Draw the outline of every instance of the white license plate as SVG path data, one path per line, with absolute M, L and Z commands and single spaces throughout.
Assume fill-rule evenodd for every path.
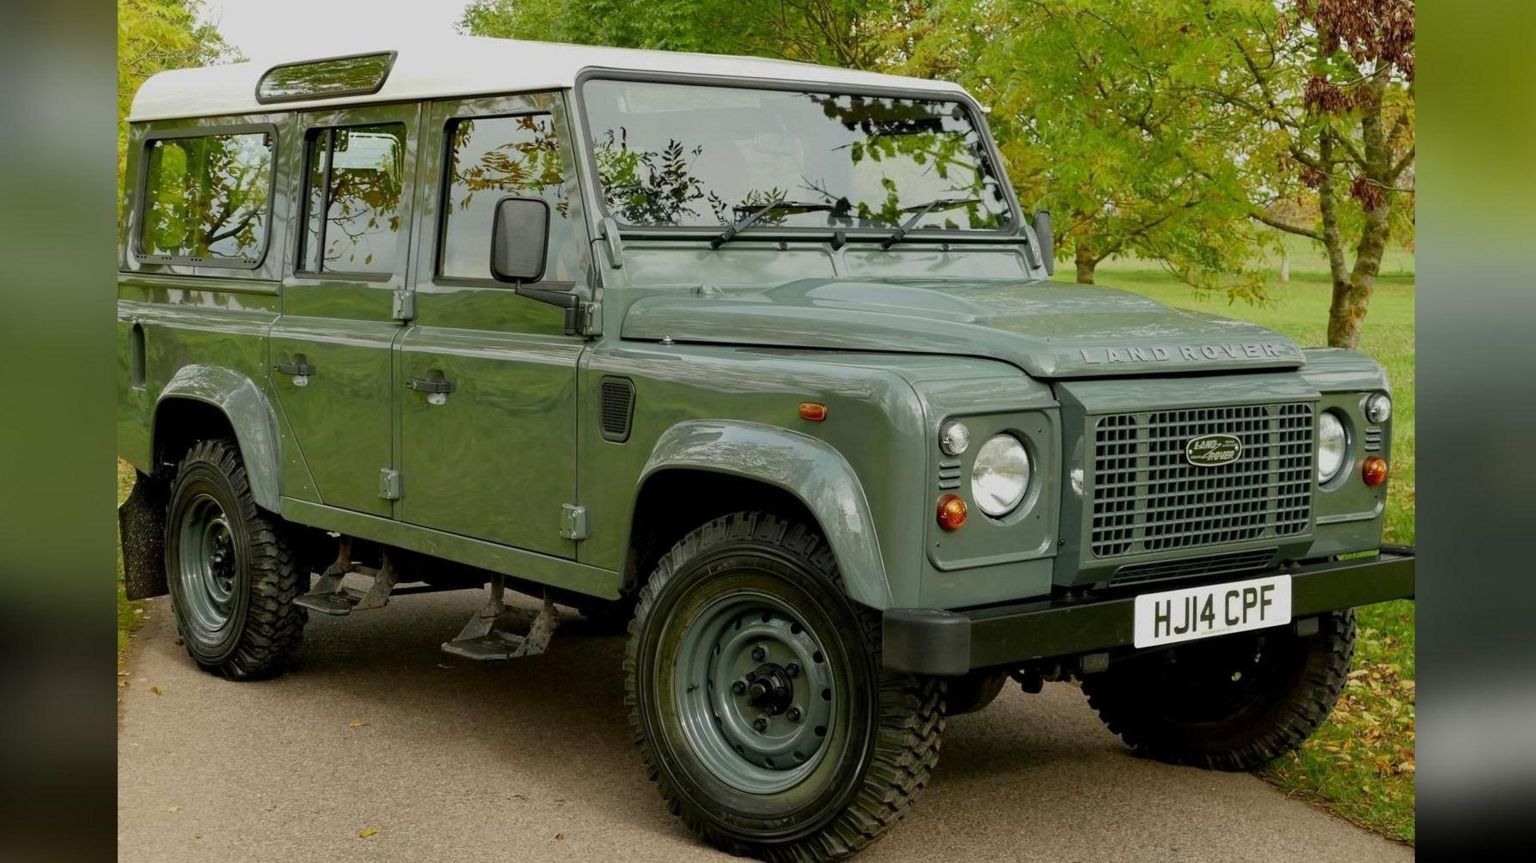
M 1285 624 L 1291 621 L 1291 578 L 1287 574 L 1251 580 L 1140 595 L 1135 598 L 1133 639 L 1134 647 L 1141 648 L 1164 645 Z

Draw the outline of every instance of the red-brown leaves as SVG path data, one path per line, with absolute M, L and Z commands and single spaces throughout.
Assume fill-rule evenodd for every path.
M 1336 86 L 1320 75 L 1313 75 L 1307 79 L 1303 96 L 1304 105 L 1307 109 L 1327 114 L 1338 114 L 1350 109 L 1354 101 L 1349 93 Z
M 1372 182 L 1364 175 L 1355 177 L 1350 188 L 1350 195 L 1360 203 L 1364 209 L 1370 210 L 1379 207 L 1385 199 L 1385 191 L 1381 185 Z
M 1359 64 L 1374 66 L 1380 64 L 1394 67 L 1410 81 L 1414 75 L 1415 8 L 1414 0 L 1297 0 L 1296 7 L 1299 16 L 1313 23 L 1324 40 L 1323 49 L 1326 54 L 1343 49 Z

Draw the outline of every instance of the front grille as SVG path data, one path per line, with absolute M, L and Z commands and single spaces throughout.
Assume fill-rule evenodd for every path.
M 1308 402 L 1290 404 L 1229 406 L 1100 416 L 1094 422 L 1093 486 L 1090 549 L 1096 557 L 1114 557 L 1288 536 L 1304 532 L 1310 523 L 1313 462 L 1313 408 Z M 1236 459 L 1218 466 L 1194 466 L 1186 460 L 1186 446 L 1191 439 L 1206 435 L 1231 435 L 1243 445 Z
M 1267 569 L 1273 560 L 1276 550 L 1272 548 L 1255 550 L 1234 552 L 1168 561 L 1128 564 L 1119 567 L 1109 581 L 1110 586 L 1116 586 L 1168 579 L 1226 575 Z

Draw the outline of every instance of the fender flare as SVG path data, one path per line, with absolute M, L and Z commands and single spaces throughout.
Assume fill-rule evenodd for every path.
M 843 455 L 826 442 L 797 432 L 753 422 L 702 420 L 678 423 L 660 436 L 636 484 L 637 494 L 655 474 L 672 469 L 702 470 L 754 480 L 779 488 L 798 499 L 815 518 L 836 559 L 848 596 L 859 603 L 880 610 L 891 606 L 893 601 L 875 526 L 861 482 Z
M 156 401 L 151 441 L 159 442 L 160 407 L 170 400 L 181 399 L 203 402 L 221 411 L 234 431 L 253 497 L 259 506 L 273 512 L 279 512 L 280 468 L 277 426 L 271 405 L 257 384 L 244 374 L 224 367 L 191 364 L 181 367 L 164 387 Z

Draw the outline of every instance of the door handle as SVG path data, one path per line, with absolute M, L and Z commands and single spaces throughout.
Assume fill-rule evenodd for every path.
M 437 376 L 430 378 L 415 378 L 407 380 L 406 387 L 426 394 L 428 403 L 435 405 L 445 404 L 447 395 L 453 392 L 456 388 L 454 382 L 444 379 L 439 372 Z
M 300 376 L 309 376 L 314 374 L 315 370 L 315 366 L 307 362 L 301 356 L 292 362 L 281 362 L 274 365 L 274 369 L 282 374 Z
M 274 370 L 283 375 L 291 375 L 293 384 L 298 387 L 307 386 L 309 378 L 316 371 L 315 366 L 309 363 L 304 354 L 297 354 L 292 362 L 280 362 L 273 365 Z

